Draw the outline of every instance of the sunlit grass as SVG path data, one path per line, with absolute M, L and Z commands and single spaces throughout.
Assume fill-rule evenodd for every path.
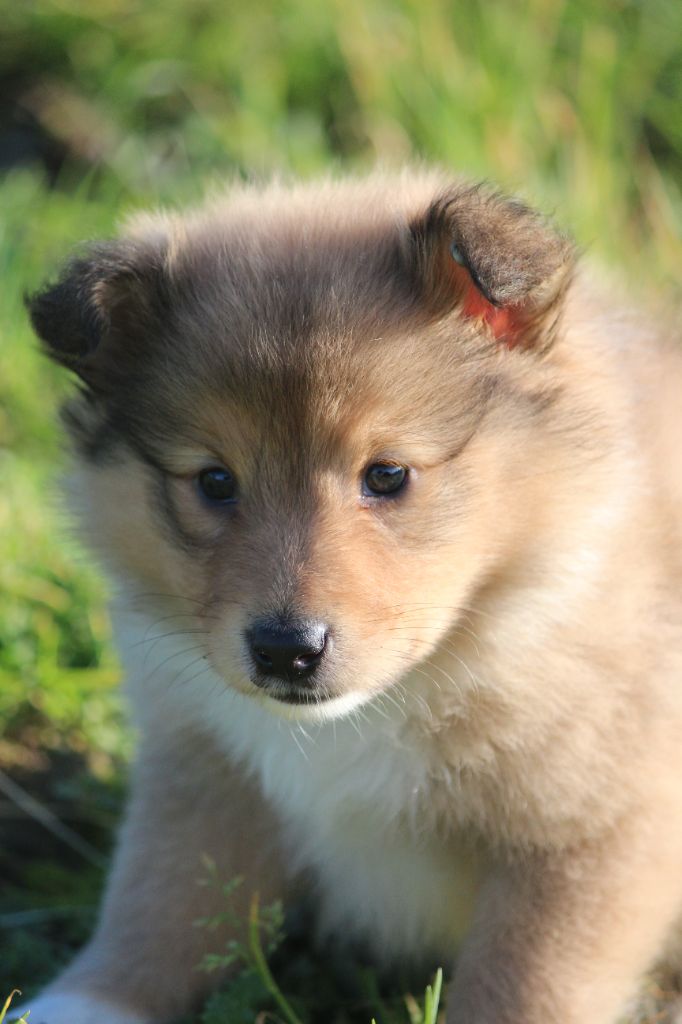
M 12 1002 L 15 996 L 21 994 L 20 990 L 14 989 L 10 994 L 5 1001 L 3 1006 L 0 1010 L 0 1024 L 3 1024 L 6 1018 L 8 1012 L 10 1012 Z M 16 1024 L 28 1024 L 28 1017 L 22 1016 L 16 1019 Z

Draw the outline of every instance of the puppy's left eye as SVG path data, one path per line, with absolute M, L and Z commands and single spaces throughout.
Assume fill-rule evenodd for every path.
M 408 478 L 408 471 L 406 467 L 397 464 L 385 462 L 377 462 L 369 466 L 365 473 L 363 484 L 363 494 L 367 496 L 381 496 L 394 494 L 404 487 Z
M 237 488 L 235 478 L 229 470 L 219 467 L 213 467 L 202 470 L 197 477 L 197 482 L 202 495 L 211 502 L 220 503 L 226 503 L 235 501 Z

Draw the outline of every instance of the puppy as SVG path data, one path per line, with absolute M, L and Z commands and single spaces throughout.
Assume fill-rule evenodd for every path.
M 256 888 L 264 901 L 314 895 L 320 936 L 369 942 L 379 962 L 429 956 L 455 965 L 446 1014 L 453 1024 L 613 1024 L 644 970 L 675 947 L 682 920 L 682 357 L 672 334 L 594 289 L 570 242 L 522 203 L 436 173 L 294 186 L 240 187 L 195 213 L 140 216 L 120 240 L 94 245 L 68 263 L 59 281 L 30 299 L 31 319 L 50 356 L 77 374 L 81 386 L 63 414 L 77 455 L 72 497 L 88 540 L 118 584 L 115 624 L 140 740 L 131 796 L 98 926 L 89 945 L 31 1008 L 31 1024 L 159 1024 L 186 1012 L 206 994 L 207 977 L 196 969 L 208 938 L 192 922 L 215 909 L 209 889 L 196 887 L 204 855 L 213 858 L 222 877 L 243 876 L 241 911 Z

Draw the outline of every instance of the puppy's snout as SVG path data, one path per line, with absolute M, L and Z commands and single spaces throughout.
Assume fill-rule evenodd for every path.
M 286 680 L 293 681 L 312 675 L 322 660 L 328 647 L 329 635 L 325 625 L 314 621 L 275 623 L 262 621 L 255 623 L 247 635 L 251 655 L 260 675 L 279 677 Z

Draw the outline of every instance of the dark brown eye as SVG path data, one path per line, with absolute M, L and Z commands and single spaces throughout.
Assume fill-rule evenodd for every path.
M 363 482 L 363 494 L 367 496 L 381 496 L 394 494 L 403 488 L 408 478 L 408 471 L 406 467 L 392 463 L 377 462 L 369 466 L 365 474 Z
M 232 474 L 227 469 L 216 467 L 201 470 L 197 479 L 199 488 L 203 496 L 212 503 L 228 503 L 236 500 L 236 481 Z

